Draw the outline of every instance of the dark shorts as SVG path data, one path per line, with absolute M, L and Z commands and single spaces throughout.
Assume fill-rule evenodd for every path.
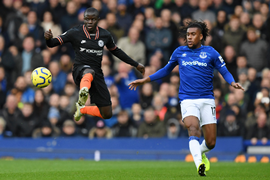
M 95 103 L 98 107 L 111 106 L 111 98 L 106 84 L 104 79 L 103 74 L 101 74 L 95 73 L 94 79 L 91 84 L 91 87 L 89 91 L 91 103 Z M 80 82 L 82 78 L 83 72 L 86 68 L 92 69 L 90 66 L 86 65 L 73 65 L 73 68 L 72 73 L 75 84 L 79 87 L 80 87 Z

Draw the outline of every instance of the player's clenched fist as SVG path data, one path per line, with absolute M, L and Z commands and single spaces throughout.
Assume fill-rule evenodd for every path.
M 50 28 L 49 31 L 45 31 L 44 36 L 46 40 L 48 40 L 52 38 L 53 38 L 53 35 Z

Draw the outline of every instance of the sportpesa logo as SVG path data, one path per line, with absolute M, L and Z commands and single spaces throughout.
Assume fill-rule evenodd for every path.
M 87 53 L 96 53 L 97 56 L 101 56 L 103 52 L 103 50 L 98 50 L 88 49 L 80 47 L 80 52 L 84 52 L 85 51 Z
M 203 63 L 198 61 L 182 61 L 182 65 L 185 66 L 193 66 L 194 65 L 207 67 L 207 63 Z

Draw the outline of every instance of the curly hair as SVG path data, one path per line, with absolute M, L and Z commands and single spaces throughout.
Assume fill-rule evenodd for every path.
M 190 21 L 186 22 L 186 25 L 185 26 L 181 26 L 180 29 L 180 36 L 184 38 L 185 42 L 187 41 L 186 37 L 187 29 L 192 27 L 196 27 L 200 29 L 201 31 L 201 35 L 202 33 L 203 37 L 202 41 L 205 41 L 206 38 L 209 34 L 209 30 L 205 22 L 202 21 L 202 22 L 195 20 Z

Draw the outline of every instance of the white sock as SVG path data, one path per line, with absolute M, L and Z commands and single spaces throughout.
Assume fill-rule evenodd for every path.
M 202 154 L 206 152 L 210 151 L 210 150 L 206 145 L 205 141 L 204 139 L 200 146 L 200 149 Z
M 200 149 L 199 138 L 195 136 L 190 136 L 189 139 L 189 148 L 194 160 L 196 167 L 199 168 L 197 167 L 201 164 L 202 160 L 201 151 Z

